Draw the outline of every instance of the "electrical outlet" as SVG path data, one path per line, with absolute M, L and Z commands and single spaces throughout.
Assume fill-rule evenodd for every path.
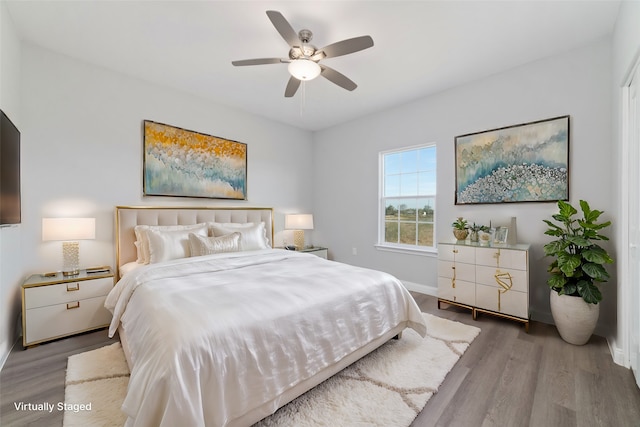
M 353 247 L 352 250 L 352 255 L 357 255 L 357 248 Z

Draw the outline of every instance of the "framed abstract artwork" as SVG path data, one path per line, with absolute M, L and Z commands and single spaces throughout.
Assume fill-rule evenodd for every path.
M 569 138 L 570 132 L 569 115 L 549 119 L 459 136 L 455 137 L 455 170 L 456 176 L 455 205 L 524 202 L 548 202 L 569 199 Z
M 144 143 L 143 180 L 144 196 L 171 196 L 246 200 L 247 174 L 247 145 L 242 143 L 179 128 L 156 122 L 144 120 Z

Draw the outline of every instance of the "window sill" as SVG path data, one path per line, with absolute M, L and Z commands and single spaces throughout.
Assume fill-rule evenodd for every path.
M 437 257 L 438 252 L 436 248 L 419 248 L 394 246 L 390 245 L 378 244 L 373 245 L 378 250 L 390 252 L 401 253 L 420 256 Z

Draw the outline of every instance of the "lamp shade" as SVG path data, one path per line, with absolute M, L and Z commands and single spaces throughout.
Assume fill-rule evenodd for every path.
M 288 67 L 288 70 L 291 75 L 299 80 L 304 81 L 311 80 L 319 76 L 321 72 L 321 67 L 315 62 L 311 60 L 307 59 L 298 59 L 291 61 Z
M 69 241 L 95 239 L 95 218 L 42 218 L 42 241 L 54 241 L 56 240 Z
M 313 214 L 289 214 L 285 216 L 285 229 L 292 230 L 311 230 L 314 228 L 313 221 Z

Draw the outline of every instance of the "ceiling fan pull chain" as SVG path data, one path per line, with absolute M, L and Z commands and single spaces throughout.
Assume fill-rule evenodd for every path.
M 301 104 L 300 111 L 300 116 L 302 117 L 304 113 L 306 106 L 306 82 L 304 81 L 301 82 L 302 90 Z

